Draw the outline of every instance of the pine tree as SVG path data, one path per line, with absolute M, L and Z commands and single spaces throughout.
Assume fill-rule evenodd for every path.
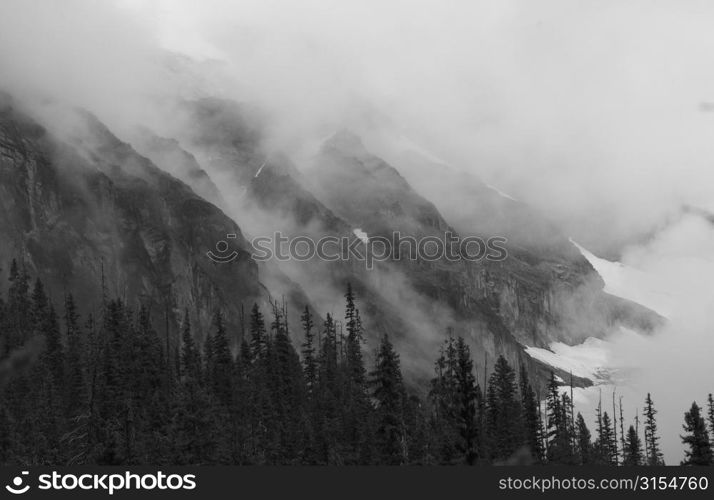
M 8 291 L 8 296 L 6 308 L 8 332 L 5 347 L 5 356 L 10 352 L 24 343 L 32 332 L 31 326 L 33 325 L 32 310 L 32 303 L 29 296 L 29 277 L 24 266 L 19 270 L 16 260 L 12 259 L 9 276 L 10 285 Z
M 711 436 L 710 442 L 714 443 L 714 400 L 711 391 L 707 400 L 708 410 L 707 418 L 709 421 L 709 432 Z
M 304 312 L 301 316 L 301 320 L 304 334 L 304 341 L 301 352 L 303 363 L 303 369 L 307 386 L 308 394 L 312 395 L 317 382 L 317 367 L 316 350 L 314 344 L 314 322 L 308 306 L 305 306 Z
M 708 433 L 704 419 L 701 414 L 700 407 L 694 402 L 690 410 L 685 413 L 683 429 L 689 434 L 681 437 L 683 443 L 690 447 L 685 452 L 685 458 L 682 462 L 682 465 L 702 465 L 709 466 L 714 464 L 714 457 L 712 451 Z
M 618 452 L 613 428 L 613 424 L 608 413 L 606 411 L 601 414 L 597 440 L 595 443 L 595 447 L 598 457 L 598 463 L 605 465 L 618 465 Z
M 575 458 L 572 446 L 573 441 L 568 419 L 568 413 L 569 409 L 564 404 L 570 400 L 561 397 L 558 383 L 553 372 L 551 372 L 551 377 L 548 386 L 548 393 L 546 399 L 547 453 L 548 462 L 554 464 L 571 464 L 575 462 Z
M 449 338 L 441 345 L 439 356 L 435 363 L 435 376 L 432 380 L 429 396 L 433 410 L 430 423 L 432 442 L 431 446 L 433 459 L 440 463 L 448 464 L 455 463 L 460 463 L 464 461 L 459 448 L 466 449 L 468 446 L 460 446 L 460 438 L 458 419 L 458 399 L 455 371 L 456 364 L 455 343 L 454 338 Z
M 502 460 L 511 456 L 523 442 L 524 435 L 521 416 L 521 408 L 517 396 L 517 391 L 514 371 L 503 356 L 499 356 L 489 380 L 487 396 L 487 430 L 490 440 L 490 447 L 491 455 L 494 460 Z
M 297 463 L 305 445 L 306 398 L 305 387 L 300 360 L 290 340 L 284 313 L 277 305 L 273 303 L 273 319 L 272 327 L 274 334 L 271 349 L 273 356 L 273 361 L 269 375 L 271 379 L 272 407 L 274 412 L 276 448 L 272 458 L 273 463 L 280 463 L 284 464 Z
M 539 404 L 534 391 L 530 383 L 526 369 L 525 364 L 521 364 L 520 373 L 520 389 L 524 431 L 525 433 L 525 441 L 535 462 L 541 463 L 545 460 L 542 444 L 541 426 L 542 427 L 539 409 Z
M 576 422 L 575 426 L 576 430 L 577 450 L 579 457 L 579 464 L 584 465 L 592 464 L 594 459 L 591 438 L 591 434 L 581 413 L 577 413 Z
M 96 418 L 91 428 L 98 434 L 90 439 L 99 445 L 93 452 L 97 463 L 101 465 L 120 465 L 127 459 L 130 452 L 129 434 L 127 427 L 129 415 L 127 386 L 133 382 L 126 374 L 130 367 L 126 356 L 128 344 L 126 340 L 133 335 L 127 312 L 122 302 L 118 300 L 111 300 L 107 303 L 100 336 L 104 339 L 101 351 L 101 362 L 100 375 L 94 395 L 96 400 Z
M 76 417 L 83 412 L 88 396 L 86 375 L 87 369 L 87 359 L 88 354 L 79 324 L 79 318 L 73 296 L 70 292 L 65 298 L 65 311 L 64 315 L 65 325 L 65 336 L 67 340 L 66 372 L 67 407 L 70 415 Z
M 355 303 L 355 296 L 349 282 L 345 295 L 345 322 L 347 333 L 345 341 L 344 372 L 345 386 L 343 392 L 343 401 L 345 444 L 351 456 L 349 460 L 354 463 L 365 460 L 371 453 L 370 446 L 369 417 L 370 405 L 368 397 L 368 390 L 367 377 L 362 352 L 362 346 L 364 339 L 359 311 Z
M 32 294 L 32 302 L 31 317 L 33 328 L 37 334 L 44 331 L 45 323 L 47 319 L 47 313 L 49 305 L 49 301 L 45 291 L 44 286 L 41 280 L 38 277 L 35 282 Z
M 267 336 L 264 318 L 257 303 L 254 303 L 251 311 L 250 320 L 250 332 L 251 336 L 250 341 L 251 352 L 253 361 L 257 360 L 264 356 L 267 352 Z
M 341 439 L 341 423 L 340 419 L 342 411 L 340 404 L 342 400 L 340 374 L 338 368 L 338 354 L 336 326 L 331 315 L 327 313 L 323 328 L 323 340 L 320 347 L 318 370 L 318 387 L 314 426 L 318 441 L 316 445 L 319 449 L 320 463 L 335 464 L 343 463 L 344 458 L 340 443 Z
M 7 351 L 6 346 L 8 339 L 8 335 L 9 329 L 7 315 L 6 304 L 0 292 L 0 359 L 2 359 Z
M 642 465 L 643 457 L 642 445 L 639 437 L 633 425 L 631 425 L 627 432 L 624 448 L 624 452 L 623 465 L 630 466 L 637 466 Z
M 48 303 L 39 279 L 36 284 L 34 296 L 37 302 L 33 304 L 34 308 L 33 313 L 36 334 L 44 336 L 45 348 L 40 358 L 40 362 L 32 368 L 31 377 L 36 382 L 30 392 L 29 399 L 34 402 L 35 415 L 30 414 L 35 426 L 34 438 L 35 452 L 43 464 L 64 462 L 65 458 L 64 454 L 65 450 L 61 445 L 65 413 L 64 400 L 64 359 L 58 320 L 54 307 Z
M 128 463 L 156 463 L 167 456 L 172 446 L 169 439 L 172 390 L 174 384 L 171 376 L 167 351 L 152 324 L 149 310 L 145 305 L 141 305 L 134 328 L 127 332 L 129 338 L 125 342 L 124 362 L 129 368 L 127 375 L 130 384 L 127 390 L 128 401 L 126 429 L 135 434 L 127 438 L 127 448 L 126 459 Z
M 219 309 L 214 316 L 214 326 L 215 332 L 213 336 L 213 350 L 208 375 L 211 381 L 211 388 L 219 403 L 226 409 L 230 407 L 232 403 L 233 387 L 232 388 L 233 376 L 233 359 L 230 350 L 227 333 L 221 311 Z
M 646 398 L 644 411 L 645 423 L 644 433 L 645 437 L 646 465 L 653 466 L 664 465 L 663 455 L 659 446 L 659 437 L 657 431 L 656 416 L 657 412 L 654 406 L 650 393 L 648 393 Z
M 459 447 L 467 464 L 474 464 L 479 457 L 479 431 L 477 419 L 478 406 L 480 395 L 474 374 L 473 361 L 470 350 L 463 337 L 457 337 L 455 345 L 455 364 L 454 368 L 458 430 L 461 438 Z M 498 387 L 506 392 L 515 388 L 515 375 L 511 371 L 504 374 L 512 384 L 511 388 L 506 386 L 508 382 L 504 381 L 504 387 Z M 502 410 L 512 404 L 515 412 L 517 405 L 514 398 L 512 401 L 503 401 Z M 508 437 L 504 435 L 502 436 L 507 442 Z
M 189 377 L 199 381 L 200 377 L 200 358 L 198 350 L 194 341 L 188 309 L 186 308 L 184 312 L 184 317 L 182 325 L 182 330 L 181 365 L 181 371 L 184 377 Z
M 480 440 L 481 432 L 480 422 L 485 423 L 484 415 L 486 411 L 480 389 L 476 382 L 473 370 L 473 362 L 469 347 L 461 337 L 457 339 L 449 338 L 442 345 L 439 358 L 435 364 L 435 377 L 431 383 L 430 397 L 434 409 L 431 422 L 434 456 L 441 463 L 459 463 L 474 464 L 479 458 L 486 459 L 485 453 L 486 443 Z
M 45 336 L 45 355 L 49 370 L 56 388 L 61 388 L 64 381 L 64 352 L 57 315 L 53 305 L 49 303 L 49 307 L 44 309 L 44 318 L 40 319 L 41 324 L 41 328 Z
M 563 431 L 564 436 L 563 440 L 568 442 L 566 459 L 568 464 L 573 464 L 577 463 L 576 448 L 576 441 L 574 415 L 574 408 L 573 403 L 570 397 L 567 393 L 561 393 L 561 403 L 562 415 L 561 420 L 564 426 Z M 572 384 L 571 386 L 571 394 L 572 392 Z
M 214 462 L 216 458 L 217 437 L 214 407 L 214 402 L 203 384 L 199 351 L 194 341 L 189 314 L 186 308 L 182 325 L 181 370 L 182 375 L 175 403 L 171 428 L 173 455 L 173 463 L 180 465 L 200 465 Z
M 408 459 L 406 443 L 407 443 L 406 430 L 404 419 L 404 399 L 405 395 L 400 367 L 399 358 L 386 334 L 382 339 L 377 355 L 374 370 L 371 374 L 373 389 L 372 396 L 376 404 L 376 446 L 380 464 L 393 465 L 406 463 Z

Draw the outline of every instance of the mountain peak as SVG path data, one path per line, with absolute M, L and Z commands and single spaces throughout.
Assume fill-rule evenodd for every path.
M 323 151 L 327 151 L 332 150 L 353 156 L 361 156 L 370 154 L 364 145 L 360 136 L 348 129 L 341 129 L 324 142 L 322 147 Z

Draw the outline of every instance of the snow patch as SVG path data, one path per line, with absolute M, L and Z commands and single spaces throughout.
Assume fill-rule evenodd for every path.
M 603 373 L 606 369 L 608 358 L 608 342 L 590 336 L 581 344 L 572 346 L 559 342 L 550 343 L 549 349 L 526 347 L 526 351 L 531 357 L 555 368 L 561 369 L 566 372 L 571 373 L 575 376 L 594 380 L 602 377 Z
M 432 162 L 444 165 L 449 165 L 446 161 L 420 146 L 410 139 L 403 135 L 400 135 L 397 140 L 398 147 L 402 149 L 407 151 L 411 151 L 417 153 Z
M 665 317 L 669 317 L 673 309 L 673 295 L 657 281 L 656 277 L 618 262 L 609 261 L 596 256 L 573 240 L 569 240 L 589 262 L 602 278 L 605 283 L 605 292 L 640 304 L 653 310 Z
M 257 178 L 259 176 L 266 164 L 265 160 L 261 165 L 257 171 L 254 176 L 254 178 Z
M 509 199 L 513 201 L 518 201 L 513 197 L 506 193 L 500 190 L 494 186 L 490 184 L 486 184 L 486 186 L 490 189 L 494 191 L 501 196 L 505 198 Z

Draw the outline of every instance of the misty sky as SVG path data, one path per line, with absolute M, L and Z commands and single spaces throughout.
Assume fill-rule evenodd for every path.
M 539 208 L 574 231 L 588 224 L 587 238 L 622 239 L 634 231 L 645 231 L 685 203 L 714 209 L 714 178 L 710 164 L 714 156 L 714 113 L 703 112 L 701 104 L 714 100 L 714 43 L 710 23 L 714 9 L 711 2 L 606 1 L 428 2 L 401 1 L 375 2 L 265 2 L 176 2 L 171 0 L 136 10 L 146 16 L 149 11 L 162 44 L 193 55 L 228 59 L 244 89 L 290 119 L 292 131 L 348 120 L 388 120 L 423 146 L 458 167 L 472 169 L 507 192 Z
M 356 128 L 387 124 L 455 166 L 473 170 L 494 185 L 541 210 L 591 246 L 603 241 L 617 242 L 653 228 L 686 203 L 714 210 L 714 178 L 709 164 L 714 157 L 714 112 L 703 111 L 714 96 L 714 38 L 710 33 L 714 5 L 707 1 L 579 1 L 567 0 L 486 2 L 474 1 L 244 1 L 118 0 L 97 6 L 94 2 L 71 0 L 58 5 L 34 0 L 10 1 L 0 22 L 0 63 L 10 70 L 0 78 L 24 87 L 27 81 L 48 86 L 96 108 L 114 104 L 117 93 L 128 100 L 159 90 L 164 82 L 148 68 L 157 46 L 197 58 L 224 61 L 232 82 L 221 89 L 233 98 L 259 102 L 276 115 L 276 137 L 290 146 L 345 124 Z
M 339 1 L 117 0 L 113 2 L 4 0 L 0 26 L 0 87 L 24 95 L 50 95 L 88 107 L 109 123 L 141 121 L 147 102 L 164 92 L 179 91 L 182 82 L 167 81 L 153 66 L 158 50 L 171 50 L 211 64 L 224 78 L 211 83 L 222 95 L 259 104 L 273 115 L 274 144 L 294 152 L 345 125 L 358 130 L 374 127 L 405 136 L 455 167 L 469 170 L 560 223 L 567 234 L 592 249 L 615 249 L 629 265 L 660 274 L 677 286 L 679 310 L 662 342 L 650 348 L 653 357 L 641 365 L 642 374 L 657 374 L 657 383 L 684 384 L 693 374 L 685 354 L 672 360 L 677 331 L 689 332 L 685 338 L 703 347 L 698 352 L 714 352 L 714 326 L 702 311 L 711 311 L 714 299 L 707 290 L 714 277 L 711 226 L 677 217 L 684 204 L 714 211 L 714 115 L 706 105 L 714 102 L 714 3 L 709 1 L 603 0 L 441 1 Z M 680 394 L 667 417 L 667 433 L 678 433 L 679 409 L 685 399 L 704 398 L 704 383 Z M 656 368 L 668 357 L 671 377 Z M 639 351 L 623 343 L 621 349 L 636 358 Z M 685 326 L 688 311 L 699 311 L 693 321 Z M 711 383 L 711 364 L 702 370 Z M 642 244 L 640 235 L 653 236 Z

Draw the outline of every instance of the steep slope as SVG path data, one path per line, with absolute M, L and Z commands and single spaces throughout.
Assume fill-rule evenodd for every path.
M 186 185 L 161 170 L 118 139 L 94 117 L 84 112 L 68 113 L 59 135 L 40 125 L 4 95 L 0 102 L 0 234 L 4 242 L 0 249 L 0 262 L 6 263 L 15 256 L 46 282 L 55 300 L 59 300 L 64 289 L 80 290 L 78 301 L 85 309 L 95 310 L 100 306 L 102 274 L 109 293 L 123 298 L 133 305 L 141 301 L 163 320 L 166 312 L 172 331 L 186 307 L 201 331 L 204 335 L 216 308 L 224 310 L 232 330 L 237 332 L 241 303 L 249 307 L 253 300 L 267 306 L 267 292 L 259 280 L 257 264 L 250 258 L 249 247 L 239 227 L 220 210 L 197 195 Z M 205 255 L 229 234 L 237 235 L 232 241 L 237 258 L 230 263 L 216 264 Z
M 409 233 L 440 234 L 449 227 L 433 205 L 410 190 L 408 185 L 395 170 L 375 160 L 378 173 L 354 171 L 355 179 L 342 179 L 344 187 L 356 190 L 342 198 L 343 203 L 351 200 L 354 206 L 336 204 L 328 207 L 319 199 L 324 193 L 311 180 L 300 174 L 286 157 L 265 153 L 260 119 L 253 120 L 256 111 L 237 104 L 213 99 L 184 103 L 184 126 L 177 127 L 177 136 L 182 146 L 193 154 L 213 179 L 220 179 L 218 184 L 233 216 L 251 236 L 270 236 L 277 230 L 287 237 L 308 235 L 316 238 L 328 235 L 357 239 L 353 231 L 362 224 L 372 232 L 398 227 Z M 313 259 L 302 262 L 280 262 L 281 269 L 304 288 L 321 311 L 336 311 L 346 282 L 350 281 L 360 297 L 367 330 L 373 340 L 386 332 L 394 338 L 403 354 L 406 369 L 412 377 L 424 377 L 431 373 L 433 355 L 439 343 L 450 333 L 468 336 L 481 362 L 491 367 L 496 356 L 503 354 L 515 363 L 530 361 L 489 297 L 473 283 L 489 281 L 490 277 L 481 270 L 468 269 L 461 264 L 420 262 L 413 266 L 403 266 L 396 262 L 379 262 L 373 270 L 366 269 L 363 261 L 353 259 L 332 261 Z M 372 199 L 365 183 L 371 182 L 378 186 L 396 185 L 393 193 L 374 192 L 380 199 Z M 371 207 L 379 207 L 380 211 L 370 214 L 357 210 L 360 204 Z M 406 198 L 391 206 L 381 202 L 393 196 Z M 370 217 L 357 219 L 350 215 L 358 212 Z M 521 317 L 526 318 L 532 313 L 527 309 Z
M 194 156 L 180 147 L 178 141 L 158 136 L 148 129 L 140 126 L 128 139 L 132 146 L 143 156 L 147 157 L 157 166 L 163 170 L 170 173 L 189 186 L 202 198 L 224 209 L 226 204 L 214 182 L 200 166 Z
M 630 317 L 629 308 L 602 293 L 602 281 L 578 251 L 560 234 L 521 205 L 478 183 L 474 195 L 487 205 L 503 201 L 501 218 L 512 221 L 504 224 L 509 236 L 525 224 L 547 228 L 548 238 L 540 235 L 537 240 L 518 239 L 508 244 L 509 257 L 503 262 L 436 261 L 398 259 L 377 263 L 374 269 L 366 269 L 364 261 L 353 259 L 265 262 L 260 264 L 264 277 L 283 277 L 271 280 L 271 289 L 281 296 L 284 283 L 299 283 L 320 311 L 339 311 L 345 283 L 350 281 L 360 297 L 366 329 L 373 340 L 385 332 L 393 337 L 404 357 L 406 370 L 413 379 L 428 376 L 436 347 L 448 335 L 463 335 L 469 339 L 481 366 L 492 366 L 496 356 L 503 354 L 514 364 L 526 363 L 532 371 L 544 374 L 548 368 L 526 356 L 523 345 L 546 347 L 554 340 L 576 342 L 590 336 L 601 336 L 609 327 Z M 250 236 L 272 237 L 279 231 L 284 237 L 309 236 L 316 239 L 327 235 L 357 239 L 356 234 L 391 236 L 394 230 L 406 235 L 443 237 L 444 231 L 458 232 L 431 202 L 418 194 L 394 167 L 365 149 L 358 137 L 343 131 L 325 143 L 312 168 L 301 174 L 286 156 L 269 152 L 265 145 L 265 122 L 259 111 L 248 106 L 217 98 L 182 102 L 174 130 L 161 133 L 177 138 L 176 146 L 187 152 L 217 185 L 231 215 Z M 488 237 L 503 234 L 494 226 L 478 223 L 489 215 L 475 214 L 476 228 L 463 234 Z
M 418 291 L 447 304 L 462 317 L 468 318 L 486 309 L 496 314 L 506 328 L 524 343 L 543 345 L 561 334 L 554 302 L 561 295 L 570 294 L 589 280 L 597 280 L 597 276 L 587 262 L 575 251 L 562 250 L 558 253 L 548 253 L 544 256 L 536 255 L 516 245 L 508 244 L 509 256 L 504 262 L 484 260 L 476 262 L 463 259 L 455 262 L 444 258 L 428 263 L 402 259 L 394 263 L 404 269 Z M 328 206 L 371 235 L 391 237 L 393 230 L 419 238 L 426 236 L 443 236 L 445 231 L 458 232 L 446 222 L 434 205 L 415 192 L 403 177 L 390 165 L 368 152 L 357 137 L 347 132 L 341 132 L 325 143 L 313 167 L 307 174 L 314 189 Z M 483 229 L 462 235 L 488 237 L 502 234 Z
M 390 237 L 393 231 L 416 237 L 441 236 L 448 230 L 458 232 L 463 236 L 508 236 L 508 258 L 503 261 L 449 261 L 446 257 L 432 263 L 403 259 L 390 263 L 399 267 L 415 290 L 452 310 L 463 326 L 485 321 L 490 332 L 507 332 L 525 345 L 546 347 L 555 341 L 578 343 L 589 337 L 601 337 L 621 325 L 641 331 L 650 331 L 662 323 L 663 318 L 647 308 L 604 292 L 602 279 L 577 249 L 554 226 L 530 211 L 522 204 L 473 178 L 455 188 L 468 190 L 470 197 L 456 191 L 454 197 L 461 202 L 461 212 L 456 210 L 459 232 L 449 224 L 434 205 L 417 193 L 395 168 L 369 152 L 356 136 L 344 130 L 325 142 L 312 167 L 304 173 L 311 188 L 326 205 L 370 236 Z M 441 170 L 421 171 L 421 185 L 431 181 L 451 186 L 440 177 Z M 551 367 L 540 367 L 539 371 L 544 372 Z

